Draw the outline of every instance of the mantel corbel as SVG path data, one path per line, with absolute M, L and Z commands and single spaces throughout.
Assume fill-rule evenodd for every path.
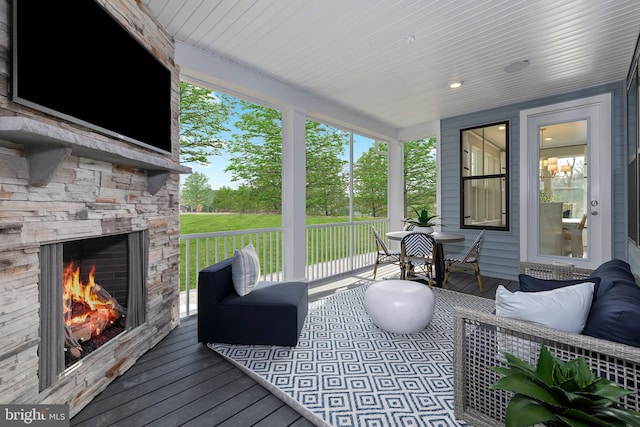
M 153 195 L 157 193 L 162 186 L 166 182 L 170 175 L 169 171 L 149 170 L 147 172 L 147 189 L 149 193 Z
M 58 146 L 47 147 L 43 146 L 29 146 L 28 151 L 29 179 L 30 185 L 37 186 L 45 186 L 50 182 L 53 175 L 58 168 L 72 153 L 72 149 L 68 147 Z

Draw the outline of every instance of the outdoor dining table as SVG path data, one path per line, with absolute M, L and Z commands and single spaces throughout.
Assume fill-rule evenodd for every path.
M 465 242 L 465 236 L 459 233 L 445 232 L 439 232 L 435 231 L 430 235 L 434 238 L 436 245 L 434 256 L 435 270 L 435 285 L 438 287 L 442 287 L 444 276 L 444 250 L 443 245 L 447 243 Z M 389 240 L 401 241 L 404 236 L 414 231 L 394 231 L 385 233 Z

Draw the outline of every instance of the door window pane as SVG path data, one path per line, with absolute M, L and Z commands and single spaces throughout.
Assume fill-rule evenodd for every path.
M 586 230 L 587 196 L 587 119 L 572 122 L 560 123 L 539 128 L 540 139 L 539 150 L 539 221 L 540 254 L 585 258 L 587 253 Z

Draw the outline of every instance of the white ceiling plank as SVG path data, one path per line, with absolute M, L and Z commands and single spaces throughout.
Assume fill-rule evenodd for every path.
M 176 40 L 237 64 L 249 72 L 338 105 L 397 129 L 420 129 L 439 119 L 622 80 L 626 77 L 640 27 L 640 3 L 636 0 L 429 0 L 155 0 L 143 0 L 148 9 Z M 530 66 L 517 73 L 508 74 L 503 70 L 510 62 L 530 60 Z M 454 79 L 464 80 L 464 87 L 453 92 L 446 86 Z M 405 45 L 403 37 L 415 35 L 414 44 Z M 210 69 L 210 79 L 218 81 L 215 69 Z

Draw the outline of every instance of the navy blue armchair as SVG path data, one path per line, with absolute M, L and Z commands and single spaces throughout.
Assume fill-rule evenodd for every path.
M 306 282 L 259 282 L 256 288 L 247 295 L 241 297 L 235 291 L 232 279 L 232 257 L 199 271 L 198 294 L 198 341 L 205 343 L 211 342 L 237 344 L 292 346 L 296 345 L 308 311 L 308 286 Z

